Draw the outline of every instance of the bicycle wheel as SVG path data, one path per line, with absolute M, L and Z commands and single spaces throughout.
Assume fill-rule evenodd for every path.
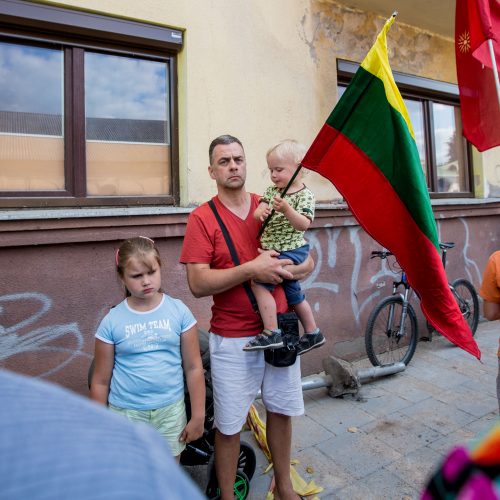
M 401 362 L 408 364 L 413 356 L 417 345 L 417 318 L 412 307 L 409 303 L 403 327 L 403 335 L 399 334 L 403 308 L 403 299 L 399 296 L 390 296 L 382 300 L 374 309 L 369 316 L 365 335 L 365 345 L 369 360 L 375 366 L 383 366 Z
M 477 329 L 479 317 L 479 304 L 477 292 L 472 284 L 467 279 L 459 278 L 452 282 L 452 291 L 463 315 L 469 325 L 474 336 Z

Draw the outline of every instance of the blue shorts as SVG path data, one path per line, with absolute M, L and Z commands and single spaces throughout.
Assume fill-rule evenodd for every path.
M 282 284 L 288 304 L 292 306 L 300 303 L 305 300 L 305 296 L 301 289 L 300 284 L 298 280 L 284 280 Z M 277 259 L 290 259 L 295 264 L 299 264 L 305 261 L 309 253 L 309 245 L 307 244 L 293 250 L 281 252 Z M 265 283 L 255 282 L 270 291 L 274 290 L 276 285 Z

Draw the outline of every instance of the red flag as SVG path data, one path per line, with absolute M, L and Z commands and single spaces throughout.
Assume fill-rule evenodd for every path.
M 480 151 L 484 151 L 500 144 L 500 109 L 487 39 L 492 39 L 496 60 L 497 69 L 500 61 L 500 2 L 496 0 L 456 0 L 455 47 L 458 84 L 459 88 L 463 129 L 463 135 Z

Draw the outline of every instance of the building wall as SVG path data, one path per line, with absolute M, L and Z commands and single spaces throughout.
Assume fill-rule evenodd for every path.
M 208 163 L 207 152 L 210 139 L 224 133 L 232 133 L 244 142 L 249 165 L 248 189 L 261 192 L 267 183 L 265 172 L 265 153 L 271 145 L 285 138 L 294 138 L 306 144 L 310 144 L 337 101 L 336 58 L 360 62 L 369 50 L 385 20 L 373 13 L 359 11 L 329 0 L 254 0 L 250 2 L 234 2 L 230 0 L 215 0 L 210 2 L 165 0 L 145 0 L 139 3 L 116 0 L 65 0 L 57 4 L 89 9 L 102 13 L 166 25 L 184 30 L 184 46 L 179 56 L 179 91 L 181 206 L 187 206 L 204 201 L 215 193 L 215 186 L 204 177 Z M 389 32 L 388 45 L 393 70 L 449 82 L 456 83 L 454 41 L 396 21 Z M 312 172 L 308 182 L 319 201 L 328 202 L 340 196 L 329 182 Z
M 309 145 L 337 101 L 336 58 L 362 61 L 385 20 L 371 13 L 355 10 L 327 0 L 255 0 L 251 2 L 175 0 L 65 0 L 56 4 L 184 29 L 185 42 L 178 60 L 181 207 L 190 207 L 215 194 L 215 184 L 207 182 L 208 144 L 213 137 L 228 132 L 244 141 L 249 165 L 248 189 L 259 192 L 267 185 L 264 156 L 268 147 L 280 139 L 293 137 Z M 189 209 L 175 208 L 150 211 L 150 215 L 135 215 L 125 209 L 114 215 L 77 216 L 61 210 L 59 215 L 38 213 L 31 215 L 0 218 L 0 263 L 2 271 L 0 286 L 0 365 L 20 372 L 52 380 L 81 393 L 86 393 L 86 374 L 92 356 L 95 329 L 107 310 L 123 297 L 114 269 L 114 252 L 122 239 L 140 234 L 155 238 L 164 258 L 163 279 L 166 291 L 184 300 L 191 307 L 202 328 L 208 329 L 211 299 L 194 299 L 188 289 L 184 269 L 178 260 Z M 364 330 L 369 312 L 380 297 L 389 292 L 393 276 L 368 255 L 378 246 L 358 225 L 343 205 L 334 203 L 339 193 L 327 182 L 312 172 L 306 181 L 320 201 L 313 229 L 308 233 L 316 268 L 303 285 L 328 342 L 326 346 L 303 357 L 303 374 L 322 371 L 321 359 L 331 354 L 350 360 L 364 356 Z M 473 202 L 456 200 L 434 204 L 441 241 L 455 241 L 458 247 L 449 253 L 449 279 L 465 276 L 477 286 L 488 255 L 499 246 L 498 220 L 500 201 Z M 451 82 L 455 81 L 453 41 L 397 22 L 390 29 L 388 43 L 393 70 Z M 495 169 L 489 177 L 484 172 L 500 162 L 498 149 L 477 157 L 479 185 L 487 197 L 487 179 L 496 179 Z
M 122 239 L 140 234 L 154 238 L 163 258 L 162 278 L 165 291 L 184 300 L 192 310 L 204 330 L 209 328 L 211 298 L 194 299 L 187 286 L 184 266 L 178 263 L 188 211 L 169 216 L 129 217 L 125 222 L 109 218 L 78 220 L 69 228 L 67 221 L 11 222 L 5 228 L 11 244 L 1 246 L 2 282 L 0 297 L 0 365 L 20 372 L 54 381 L 83 394 L 87 391 L 87 372 L 94 350 L 94 334 L 99 323 L 110 307 L 122 300 L 123 292 L 116 275 L 114 261 L 115 250 Z M 303 375 L 322 372 L 322 359 L 331 354 L 349 361 L 365 357 L 364 332 L 367 318 L 377 301 L 389 293 L 395 275 L 378 260 L 370 260 L 370 251 L 380 247 L 359 226 L 346 209 L 320 211 L 308 236 L 316 266 L 313 273 L 303 283 L 308 299 L 327 338 L 326 346 L 302 357 Z M 471 211 L 459 205 L 435 207 L 441 241 L 456 241 L 457 247 L 449 252 L 447 271 L 450 280 L 465 276 L 478 288 L 487 256 L 499 246 L 498 218 L 500 214 L 500 202 Z M 425 333 L 425 323 L 415 298 L 414 307 L 418 311 L 420 331 Z

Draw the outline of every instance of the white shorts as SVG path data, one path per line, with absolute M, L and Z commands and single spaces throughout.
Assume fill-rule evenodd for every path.
M 274 367 L 264 362 L 264 352 L 246 352 L 241 349 L 252 337 L 229 338 L 210 333 L 209 341 L 210 353 L 210 361 L 214 403 L 214 425 L 222 434 L 233 435 L 240 432 L 246 420 L 248 412 L 259 390 L 262 389 L 262 399 L 265 406 L 268 411 L 289 416 L 298 416 L 304 414 L 304 406 L 301 381 L 300 358 L 292 366 L 284 368 Z

